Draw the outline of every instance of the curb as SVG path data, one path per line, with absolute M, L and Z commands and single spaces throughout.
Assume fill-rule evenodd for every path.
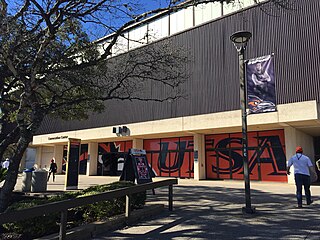
M 66 240 L 86 240 L 106 232 L 116 230 L 130 224 L 136 223 L 137 221 L 144 220 L 145 218 L 154 216 L 163 212 L 164 208 L 164 204 L 151 204 L 145 206 L 141 209 L 139 209 L 132 211 L 130 216 L 131 217 L 127 218 L 122 214 L 111 218 L 107 221 L 99 221 L 95 222 L 85 225 L 74 228 L 67 231 Z M 59 234 L 53 234 L 36 239 L 39 240 L 59 240 Z

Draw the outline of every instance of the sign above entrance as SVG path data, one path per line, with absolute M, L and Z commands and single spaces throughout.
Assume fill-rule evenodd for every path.
M 64 139 L 68 139 L 68 136 L 57 136 L 55 137 L 48 137 L 48 140 L 53 140 Z

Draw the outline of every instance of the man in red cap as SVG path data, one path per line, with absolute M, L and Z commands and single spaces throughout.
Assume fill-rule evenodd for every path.
M 294 168 L 294 174 L 296 186 L 296 195 L 298 203 L 298 207 L 301 208 L 302 206 L 302 186 L 304 187 L 307 205 L 309 205 L 313 202 L 311 198 L 310 183 L 310 169 L 312 170 L 313 169 L 313 165 L 310 159 L 310 158 L 303 154 L 303 150 L 302 147 L 298 146 L 297 148 L 296 146 L 296 154 L 289 159 L 287 167 L 287 173 L 289 176 L 290 172 L 290 168 L 293 164 Z

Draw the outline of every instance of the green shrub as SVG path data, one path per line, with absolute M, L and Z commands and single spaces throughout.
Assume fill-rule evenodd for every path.
M 5 168 L 0 168 L 0 182 L 4 181 L 7 175 L 7 169 Z
M 36 217 L 18 222 L 4 224 L 4 228 L 9 232 L 12 232 L 26 235 L 32 237 L 37 237 L 56 232 L 60 229 L 57 223 L 59 219 L 59 213 L 53 213 L 43 216 Z M 23 201 L 15 203 L 10 206 L 7 211 L 17 210 L 34 207 L 35 206 L 44 204 L 48 203 L 48 199 L 32 199 L 34 200 Z
M 68 210 L 68 226 L 73 227 L 80 224 L 82 221 L 89 222 L 99 220 L 125 212 L 125 197 L 120 198 L 108 201 L 104 201 Z M 53 233 L 59 231 L 60 212 L 58 212 L 43 216 L 37 217 L 30 219 L 13 223 L 3 224 L 4 228 L 9 232 L 24 234 L 33 238 Z M 63 194 L 43 199 L 26 200 L 14 203 L 9 207 L 7 211 L 23 209 L 32 207 L 43 204 L 70 199 L 98 194 L 116 189 L 134 186 L 134 183 L 122 181 L 120 182 L 116 182 L 109 184 L 94 186 L 81 191 L 67 192 Z M 135 194 L 132 197 L 132 201 L 131 208 L 140 208 L 145 204 L 146 196 L 146 192 Z
M 84 221 L 89 222 L 104 219 L 104 218 L 124 213 L 125 209 L 125 197 L 121 197 L 121 198 L 105 201 L 95 203 L 80 207 L 82 209 L 79 211 L 83 212 L 83 217 Z M 88 196 L 109 191 L 122 188 L 134 186 L 136 185 L 131 182 L 121 181 L 119 182 L 115 182 L 110 184 L 94 186 L 90 187 L 82 192 L 78 197 Z M 145 203 L 146 197 L 146 193 L 144 192 L 142 193 L 134 194 L 132 197 L 131 208 L 134 209 L 142 207 Z
M 49 202 L 54 202 L 66 200 L 71 199 L 73 199 L 82 194 L 82 191 L 74 191 L 70 192 L 65 192 L 62 194 L 57 195 L 53 196 L 49 196 L 48 199 Z
M 85 194 L 89 192 L 97 192 L 101 193 L 117 189 L 135 186 L 136 184 L 133 183 L 128 181 L 117 181 L 119 182 L 114 182 L 109 184 L 93 186 L 88 188 L 87 189 L 82 191 L 83 193 L 81 194 Z M 134 209 L 142 207 L 145 203 L 146 197 L 146 192 L 140 192 L 142 193 L 133 194 L 132 199 L 132 208 Z

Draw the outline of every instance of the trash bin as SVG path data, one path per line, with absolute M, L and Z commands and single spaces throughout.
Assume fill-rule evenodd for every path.
M 23 171 L 22 180 L 22 192 L 30 192 L 31 190 L 32 173 L 32 171 L 33 170 L 27 169 Z
M 48 172 L 45 170 L 37 170 L 32 173 L 31 190 L 31 192 L 43 192 L 47 191 L 47 182 Z

